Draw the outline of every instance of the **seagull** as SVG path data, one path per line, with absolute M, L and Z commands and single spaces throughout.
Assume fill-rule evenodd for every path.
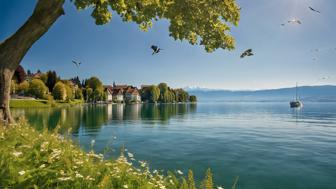
M 157 47 L 159 46 L 152 45 L 151 48 L 153 51 L 152 55 L 159 53 L 162 49 L 160 48 Z
M 301 21 L 297 19 L 293 19 L 293 20 L 288 21 L 288 23 L 293 23 L 302 24 L 302 22 Z
M 318 79 L 322 80 L 328 80 L 332 78 L 331 76 L 324 76 Z
M 319 13 L 321 13 L 321 12 L 309 6 L 309 9 L 312 11 Z
M 246 56 L 253 56 L 254 55 L 252 51 L 252 49 L 249 49 L 245 51 L 241 54 L 240 58 L 244 58 Z
M 76 65 L 78 68 L 81 64 L 81 62 L 79 62 L 72 60 L 72 63 Z

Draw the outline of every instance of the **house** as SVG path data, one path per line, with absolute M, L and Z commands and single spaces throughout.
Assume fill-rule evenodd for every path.
M 106 95 L 106 102 L 110 103 L 113 102 L 113 87 L 109 85 L 105 86 L 104 87 Z
M 123 103 L 124 101 L 124 94 L 123 89 L 114 89 L 113 87 L 112 94 L 112 101 L 118 103 Z
M 124 94 L 125 96 L 125 101 L 128 102 L 133 102 L 137 103 L 141 102 L 141 97 L 137 88 L 133 87 L 128 87 Z
M 104 87 L 106 95 L 106 101 L 109 102 L 121 103 L 128 102 L 133 102 L 137 103 L 141 102 L 141 97 L 139 92 L 137 88 L 129 85 L 116 85 L 114 82 L 113 86 L 109 85 L 105 85 Z

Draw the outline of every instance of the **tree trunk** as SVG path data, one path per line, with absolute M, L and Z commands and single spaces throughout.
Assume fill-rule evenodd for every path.
M 15 70 L 19 65 L 21 61 L 27 52 L 36 41 L 47 32 L 52 25 L 60 16 L 64 14 L 63 8 L 64 0 L 38 0 L 33 13 L 25 23 L 11 36 L 2 42 L 0 44 L 0 110 L 0 121 L 4 121 L 8 123 L 14 122 L 11 116 L 9 107 L 10 93 L 10 87 L 11 79 L 13 75 Z
M 13 71 L 12 73 L 9 69 L 6 69 L 0 68 L 0 92 L 1 90 L 0 97 L 0 120 L 5 120 L 5 122 L 10 123 L 14 122 L 11 116 L 9 108 L 10 90 L 10 82 L 13 75 Z

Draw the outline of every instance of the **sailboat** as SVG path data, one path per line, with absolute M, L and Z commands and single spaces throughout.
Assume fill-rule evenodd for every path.
M 300 108 L 304 105 L 303 104 L 298 98 L 298 86 L 296 82 L 296 99 L 290 102 L 290 107 L 293 108 Z

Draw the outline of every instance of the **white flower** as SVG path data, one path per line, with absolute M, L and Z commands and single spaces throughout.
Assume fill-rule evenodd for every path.
M 71 177 L 61 177 L 57 179 L 61 181 L 66 181 L 71 179 Z
M 127 153 L 130 158 L 133 158 L 135 156 L 131 153 L 129 152 Z
M 124 185 L 123 187 L 127 189 L 128 187 L 128 185 Z
M 18 152 L 14 151 L 13 154 L 15 157 L 18 157 L 22 155 L 22 152 Z
M 154 170 L 153 173 L 155 174 L 159 171 L 156 170 Z
M 179 170 L 177 170 L 177 173 L 181 175 L 183 175 L 183 172 Z
M 19 172 L 18 171 L 19 175 L 24 175 L 25 173 L 25 171 L 23 170 Z
M 81 175 L 82 174 L 76 173 L 75 177 L 78 178 L 83 178 L 83 176 Z
M 46 166 L 47 165 L 44 164 L 40 165 L 39 169 L 40 168 L 45 168 Z
M 95 140 L 91 140 L 91 145 L 92 147 L 95 143 Z
M 219 186 L 217 186 L 217 189 L 225 189 L 223 187 Z
M 115 136 L 112 138 L 115 140 L 118 138 Z

